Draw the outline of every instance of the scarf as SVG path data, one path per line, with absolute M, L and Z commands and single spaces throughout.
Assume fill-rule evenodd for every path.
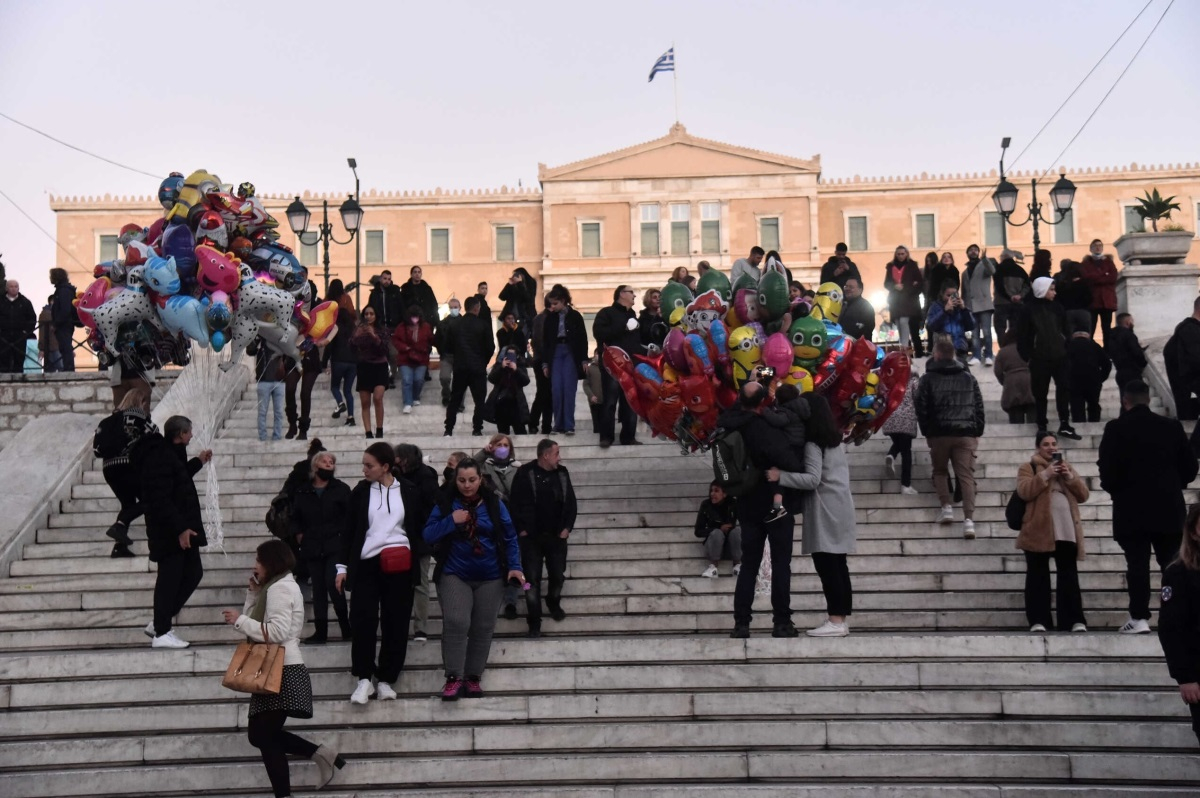
M 472 555 L 481 557 L 483 553 L 482 543 L 477 536 L 477 510 L 483 499 L 479 492 L 473 498 L 459 497 L 463 509 L 468 510 L 468 517 L 464 525 L 464 531 L 467 539 L 472 545 Z
M 289 571 L 285 571 L 272 579 L 262 586 L 258 592 L 254 606 L 250 613 L 251 619 L 262 623 L 265 617 L 268 590 L 271 587 L 289 574 Z

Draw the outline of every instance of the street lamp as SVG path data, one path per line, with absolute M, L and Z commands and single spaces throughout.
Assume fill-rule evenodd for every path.
M 344 226 L 351 236 L 345 241 L 340 241 L 333 237 L 333 227 L 329 219 L 329 200 L 323 200 L 323 215 L 317 231 L 309 233 L 308 228 L 312 215 L 297 195 L 285 211 L 290 227 L 303 244 L 310 245 L 320 242 L 323 246 L 324 290 L 327 294 L 330 280 L 330 242 L 342 245 L 348 245 L 354 241 L 362 221 L 363 211 L 356 198 L 358 190 L 358 180 L 355 172 L 356 182 L 356 192 L 345 200 L 338 209 Z M 352 169 L 356 166 L 353 159 L 349 159 Z M 356 256 L 356 279 L 358 266 Z
M 992 195 L 993 201 L 1005 224 L 1016 227 L 1031 223 L 1033 228 L 1033 244 L 1035 255 L 1041 246 L 1038 228 L 1039 221 L 1051 225 L 1058 224 L 1071 209 L 1076 189 L 1075 185 L 1066 178 L 1064 170 L 1050 192 L 1051 202 L 1055 212 L 1053 221 L 1042 216 L 1042 204 L 1038 202 L 1036 191 L 1037 179 L 1031 181 L 1032 200 L 1027 206 L 1029 214 L 1026 220 L 1018 223 L 1010 219 L 1011 214 L 1015 211 L 1019 192 L 1018 188 L 1006 179 L 1002 170 L 1000 182 Z M 1006 148 L 1009 140 L 1006 138 L 1001 146 Z

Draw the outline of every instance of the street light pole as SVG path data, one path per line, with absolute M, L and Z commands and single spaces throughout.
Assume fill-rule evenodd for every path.
M 360 288 L 361 284 L 361 246 L 355 245 L 355 309 L 361 308 Z M 356 158 L 351 157 L 346 160 L 355 178 L 355 190 L 354 197 L 356 201 L 360 199 L 359 179 L 357 175 L 356 166 L 357 168 Z
M 330 242 L 342 245 L 347 245 L 355 241 L 361 223 L 363 212 L 352 194 L 340 205 L 339 210 L 344 226 L 351 235 L 346 241 L 340 241 L 333 237 L 333 227 L 328 218 L 328 201 L 323 199 L 323 215 L 317 231 L 310 235 L 307 230 L 311 214 L 297 195 L 286 211 L 286 216 L 293 231 L 305 245 L 311 245 L 319 242 L 323 244 L 324 290 L 327 295 L 330 278 Z
M 1007 136 L 1002 139 L 1001 145 L 1002 149 L 1000 158 L 999 169 L 1001 181 L 1005 179 L 1005 175 L 1004 160 L 1006 151 L 1010 144 L 1012 138 Z M 1007 248 L 1007 224 L 1004 224 L 1002 217 L 1001 242 L 1003 248 Z
M 1003 176 L 992 197 L 997 210 L 1002 216 L 1005 225 L 1020 226 L 1031 223 L 1033 227 L 1033 243 L 1035 256 L 1040 248 L 1040 240 L 1038 228 L 1039 222 L 1051 225 L 1059 224 L 1071 209 L 1076 188 L 1074 184 L 1067 179 L 1064 172 L 1050 191 L 1051 201 L 1054 208 L 1054 220 L 1048 219 L 1042 215 L 1042 204 L 1038 202 L 1036 192 L 1037 179 L 1031 180 L 1032 200 L 1027 206 L 1029 214 L 1026 220 L 1019 222 L 1013 222 L 1010 217 L 1015 209 L 1019 190 Z

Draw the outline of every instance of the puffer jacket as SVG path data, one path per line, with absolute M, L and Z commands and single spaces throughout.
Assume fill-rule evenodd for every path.
M 1050 481 L 1044 481 L 1038 474 L 1050 466 L 1049 460 L 1036 453 L 1029 462 L 1019 466 L 1017 481 L 1017 494 L 1027 502 L 1021 529 L 1016 540 L 1015 548 L 1029 552 L 1054 552 L 1056 545 L 1056 538 L 1051 506 L 1054 489 Z M 1070 481 L 1059 480 L 1070 507 L 1077 547 L 1077 560 L 1085 559 L 1084 538 L 1078 505 L 1087 501 L 1089 494 L 1085 481 L 1076 473 Z
M 291 533 L 294 537 L 303 536 L 299 546 L 304 559 L 313 559 L 340 553 L 342 549 L 351 491 L 347 484 L 336 478 L 330 480 L 324 491 L 318 494 L 311 481 L 307 480 L 294 491 L 292 499 Z
M 915 401 L 915 409 L 921 434 L 927 438 L 936 437 L 981 437 L 985 427 L 985 416 L 982 395 L 977 382 L 966 367 L 956 360 L 933 360 L 920 380 Z

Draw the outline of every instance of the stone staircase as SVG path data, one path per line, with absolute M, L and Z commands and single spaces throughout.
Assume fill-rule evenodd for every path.
M 936 526 L 928 452 L 915 446 L 914 496 L 902 496 L 883 466 L 886 437 L 851 451 L 859 552 L 849 560 L 856 594 L 850 638 L 777 640 L 768 637 L 769 602 L 759 597 L 752 639 L 730 640 L 733 579 L 698 577 L 706 564 L 690 527 L 712 472 L 707 457 L 682 457 L 673 443 L 599 449 L 580 396 L 578 435 L 559 438 L 582 508 L 572 542 L 562 623 L 547 622 L 540 640 L 524 639 L 524 622 L 499 619 L 482 700 L 444 704 L 434 697 L 441 684 L 438 606 L 432 602 L 429 644 L 411 644 L 398 702 L 351 706 L 348 645 L 305 648 L 316 697 L 315 719 L 293 724 L 342 749 L 352 761 L 324 795 L 648 796 L 652 795 L 893 796 L 1196 795 L 1200 785 L 1195 739 L 1154 635 L 1124 637 L 1112 631 L 1125 619 L 1124 561 L 1110 534 L 1111 504 L 1096 484 L 1096 451 L 1103 424 L 1080 425 L 1083 441 L 1063 443 L 1069 459 L 1095 490 L 1082 509 L 1090 552 L 1080 569 L 1090 633 L 1028 635 L 1023 610 L 1024 562 L 1002 517 L 1017 468 L 1032 452 L 1032 428 L 1006 425 L 990 373 L 977 367 L 992 424 L 979 449 L 977 540 L 962 540 L 960 525 Z M 178 620 L 181 635 L 195 644 L 185 651 L 152 651 L 143 635 L 155 576 L 139 541 L 134 559 L 110 560 L 104 532 L 118 508 L 95 465 L 0 584 L 0 796 L 266 795 L 266 773 L 245 738 L 247 702 L 219 685 L 236 637 L 220 620 L 220 608 L 239 605 L 253 550 L 266 534 L 261 518 L 304 443 L 256 441 L 254 391 L 247 390 L 215 447 L 227 550 L 205 554 L 206 579 Z M 397 393 L 387 395 L 389 441 L 415 441 L 438 466 L 451 450 L 475 451 L 487 438 L 443 437 L 436 381 L 411 416 L 400 416 Z M 364 441 L 361 430 L 335 426 L 324 380 L 314 392 L 314 433 L 339 455 L 341 477 L 353 482 Z M 802 629 L 823 619 L 823 598 L 809 560 L 793 560 L 793 606 Z M 298 795 L 315 771 L 305 762 L 292 765 Z M 531 459 L 537 435 L 516 438 L 517 458 Z M 1103 398 L 1107 418 L 1118 406 L 1111 385 Z

